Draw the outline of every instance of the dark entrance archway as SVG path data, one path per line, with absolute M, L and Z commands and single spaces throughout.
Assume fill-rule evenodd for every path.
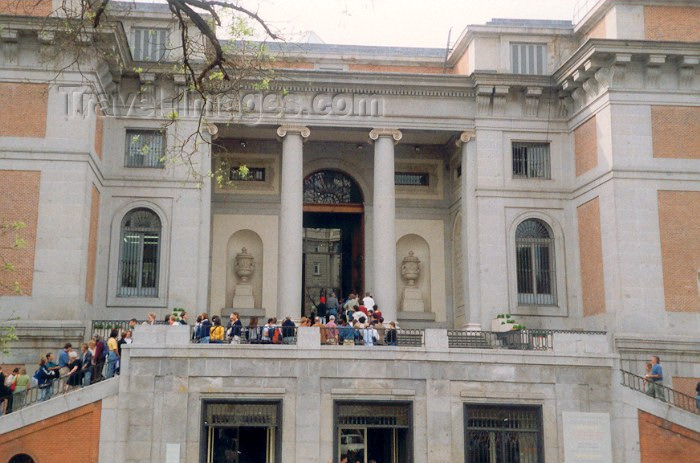
M 332 290 L 338 297 L 345 297 L 352 292 L 364 290 L 364 202 L 361 190 L 353 178 L 339 170 L 321 170 L 308 175 L 304 181 L 304 242 L 303 246 L 304 260 L 302 279 L 303 316 L 315 311 L 321 297 Z

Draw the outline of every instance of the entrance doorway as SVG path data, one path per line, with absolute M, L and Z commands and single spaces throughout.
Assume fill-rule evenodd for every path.
M 333 292 L 339 297 L 344 297 L 353 292 L 362 292 L 364 288 L 364 206 L 360 188 L 352 178 L 341 172 L 333 170 L 324 170 L 313 173 L 304 179 L 304 209 L 303 222 L 304 230 L 302 284 L 302 315 L 308 316 L 313 312 L 318 313 L 317 308 L 322 296 L 328 297 L 329 293 Z
M 336 462 L 341 462 L 343 457 L 347 457 L 349 462 L 354 463 L 358 462 L 367 463 L 374 461 L 378 463 L 404 463 L 412 461 L 411 442 L 411 424 L 412 408 L 410 403 L 383 403 L 359 405 L 341 402 L 336 404 Z
M 281 441 L 279 420 L 280 412 L 280 402 L 212 402 L 204 401 L 203 406 L 203 433 L 201 463 L 277 463 L 281 461 L 280 448 Z

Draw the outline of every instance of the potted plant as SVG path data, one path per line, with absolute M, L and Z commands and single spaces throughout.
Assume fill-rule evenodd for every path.
M 495 319 L 491 320 L 491 332 L 504 332 L 511 331 L 516 323 L 515 318 L 514 320 L 510 314 L 498 314 Z

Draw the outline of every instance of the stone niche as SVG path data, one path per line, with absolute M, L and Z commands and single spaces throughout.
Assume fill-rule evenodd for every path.
M 415 234 L 409 234 L 400 238 L 397 243 L 397 282 L 399 310 L 398 315 L 399 320 L 435 321 L 435 314 L 431 312 L 431 269 L 430 248 L 425 239 Z
M 244 315 L 253 316 L 259 316 L 263 313 L 261 309 L 262 301 L 263 279 L 263 245 L 262 240 L 258 234 L 251 230 L 246 229 L 237 231 L 229 239 L 227 245 L 226 268 L 226 292 L 225 307 L 223 315 L 228 315 L 233 309 Z

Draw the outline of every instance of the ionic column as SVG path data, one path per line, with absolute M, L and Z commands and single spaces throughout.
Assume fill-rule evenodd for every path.
M 395 189 L 394 146 L 402 137 L 402 133 L 396 129 L 373 129 L 368 136 L 374 141 L 373 215 L 372 233 L 373 239 L 373 248 L 374 298 L 386 321 L 397 321 L 396 251 L 395 214 Z
M 467 322 L 463 329 L 474 330 L 481 330 L 480 287 L 479 289 L 478 215 L 476 194 L 477 180 L 477 165 L 476 134 L 474 130 L 461 132 L 457 144 L 461 149 L 461 164 L 462 168 L 461 187 L 462 196 L 460 205 L 462 217 L 462 263 L 464 270 L 463 275 L 464 279 L 463 283 L 465 307 L 465 318 Z
M 288 314 L 292 315 L 297 313 L 301 303 L 303 252 L 303 142 L 310 134 L 310 130 L 306 126 L 283 125 L 277 129 L 277 134 L 282 140 L 281 197 L 278 237 L 278 269 L 277 316 L 280 321 Z

